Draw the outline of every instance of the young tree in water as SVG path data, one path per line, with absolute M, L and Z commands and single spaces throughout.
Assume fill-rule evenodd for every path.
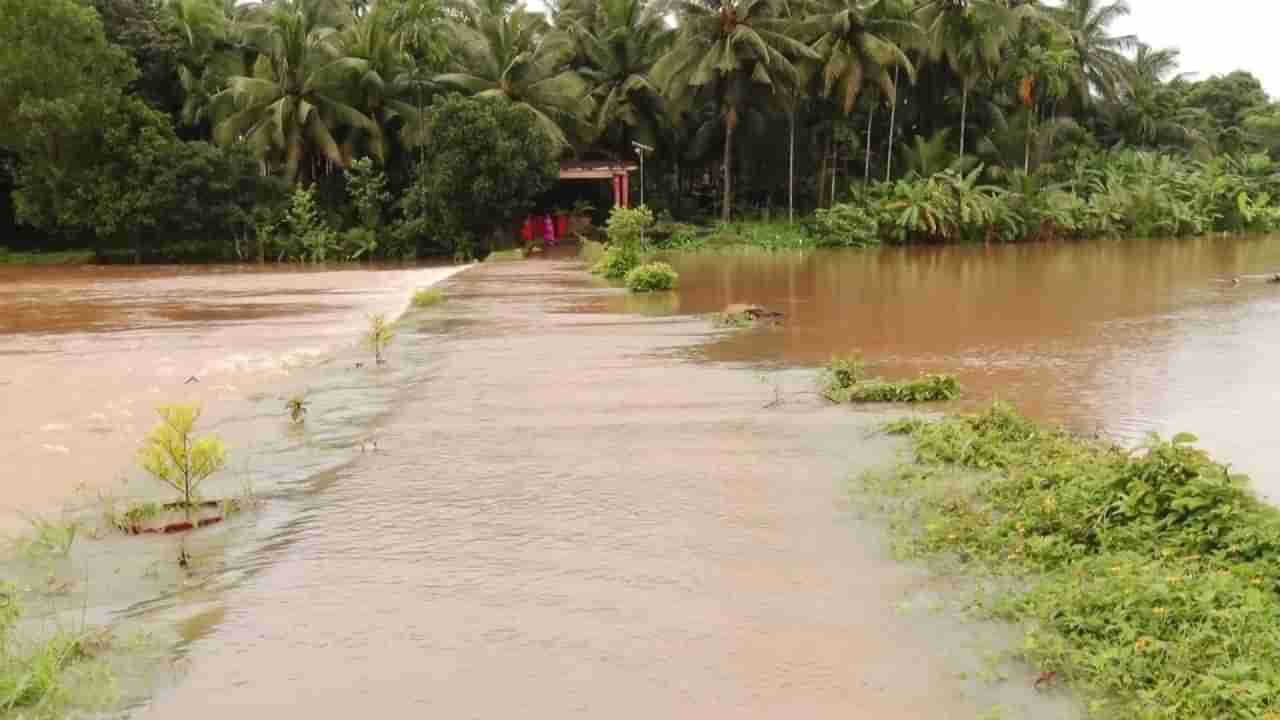
M 418 241 L 434 237 L 437 247 L 462 256 L 485 255 L 496 231 L 509 226 L 532 209 L 535 199 L 553 186 L 560 173 L 553 148 L 532 111 L 499 97 L 466 98 L 453 95 L 437 100 L 432 107 L 433 128 L 424 152 L 427 159 L 417 166 L 417 178 L 402 200 L 407 229 Z

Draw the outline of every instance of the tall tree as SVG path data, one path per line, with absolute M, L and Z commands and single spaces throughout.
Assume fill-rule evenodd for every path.
M 570 137 L 579 134 L 582 124 L 590 115 L 592 105 L 586 80 L 567 66 L 575 51 L 571 38 L 564 33 L 551 32 L 543 16 L 518 6 L 496 15 L 482 9 L 472 9 L 465 20 L 448 22 L 452 49 L 451 71 L 436 78 L 440 84 L 482 97 L 500 97 L 511 101 L 516 107 L 532 114 L 540 131 L 551 141 L 558 153 L 570 147 Z
M 801 84 L 801 76 L 794 61 L 799 58 L 818 59 L 818 55 L 801 39 L 798 24 L 789 14 L 785 0 L 728 0 L 715 8 L 683 0 L 677 4 L 683 25 L 672 49 L 655 65 L 652 76 L 667 97 L 680 100 L 692 94 L 700 94 L 715 101 L 724 135 L 722 220 L 731 219 L 733 202 L 733 141 L 743 109 L 763 93 L 774 101 L 785 100 L 785 93 Z
M 665 116 L 661 93 L 649 79 L 649 71 L 670 45 L 673 33 L 666 23 L 661 4 L 642 0 L 600 0 L 589 19 L 576 21 L 570 28 L 587 63 L 579 71 L 591 84 L 596 107 L 592 130 L 594 136 L 628 153 L 628 142 L 635 139 L 650 145 L 655 143 Z
M 1021 16 L 1009 8 L 1003 0 L 938 0 L 926 7 L 924 17 L 929 41 L 928 56 L 935 61 L 944 61 L 958 78 L 962 88 L 962 101 L 960 135 L 960 157 L 965 156 L 969 96 L 976 83 L 991 73 L 1001 62 L 1003 48 L 1021 23 Z
M 1126 53 L 1137 47 L 1137 39 L 1134 35 L 1111 36 L 1111 26 L 1118 20 L 1129 15 L 1131 11 L 1127 0 L 1064 0 L 1063 5 L 1054 11 L 1055 19 L 1070 35 L 1077 62 L 1073 83 L 1082 104 L 1090 104 L 1094 95 L 1111 99 L 1125 88 L 1129 64 Z
M 278 0 L 270 5 L 259 6 L 247 20 L 245 34 L 247 44 L 259 53 L 251 76 L 232 76 L 218 98 L 226 107 L 214 129 L 214 138 L 220 145 L 243 141 L 254 147 L 265 161 L 280 163 L 286 182 L 309 181 L 320 159 L 345 167 L 346 161 L 336 138 L 340 130 L 369 133 L 372 148 L 381 148 L 381 127 L 367 115 L 334 95 L 344 86 L 344 78 L 359 65 L 342 56 L 334 39 L 338 27 L 351 21 L 350 9 L 335 0 Z

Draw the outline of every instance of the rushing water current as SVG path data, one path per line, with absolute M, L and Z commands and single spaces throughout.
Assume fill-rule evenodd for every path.
M 444 280 L 447 304 L 405 314 L 386 365 L 374 368 L 354 343 L 366 312 L 399 312 L 412 288 L 445 279 L 452 269 L 303 272 L 147 269 L 0 270 L 0 447 L 13 461 L 0 471 L 0 509 L 42 513 L 84 484 L 95 494 L 146 495 L 148 488 L 127 461 L 157 402 L 198 399 L 232 448 L 232 465 L 208 490 L 225 496 L 251 483 L 261 508 L 187 538 L 109 538 L 79 543 L 67 566 L 82 576 L 71 598 L 90 618 L 163 630 L 165 674 L 142 662 L 124 686 L 140 717 L 407 717 L 972 718 L 994 710 L 1009 718 L 1074 718 L 1070 698 L 1036 691 L 1026 674 L 993 683 L 986 654 L 1011 642 L 1001 631 L 929 610 L 948 582 L 893 560 L 882 531 L 846 501 L 851 474 L 892 462 L 901 446 L 874 433 L 885 415 L 828 406 L 812 395 L 813 366 L 856 348 L 885 376 L 940 370 L 960 374 L 972 406 L 999 395 L 1040 416 L 1132 439 L 1149 430 L 1190 430 L 1269 489 L 1280 490 L 1268 415 L 1280 394 L 1279 288 L 1264 277 L 1280 269 L 1280 241 L 1211 240 L 775 255 L 692 255 L 673 258 L 683 277 L 680 293 L 635 299 L 590 279 L 569 259 L 487 264 Z M 735 302 L 755 302 L 787 313 L 777 327 L 721 332 L 700 316 Z M 283 398 L 299 391 L 312 403 L 305 426 L 290 427 Z M 172 562 L 181 541 L 193 560 L 189 572 Z

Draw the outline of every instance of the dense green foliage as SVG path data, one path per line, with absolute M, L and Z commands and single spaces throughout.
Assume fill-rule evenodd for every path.
M 662 262 L 650 262 L 638 266 L 629 271 L 625 277 L 626 286 L 633 292 L 651 292 L 671 290 L 678 284 L 678 274 L 669 264 Z
M 1280 109 L 1247 71 L 1193 81 L 1178 73 L 1178 54 L 1111 31 L 1129 9 L 1124 0 L 738 0 L 713 4 L 648 0 L 562 0 L 544 15 L 521 4 L 455 0 L 0 0 L 0 229 L 13 249 L 111 248 L 127 258 L 345 260 L 436 253 L 470 256 L 510 242 L 522 213 L 603 198 L 585 183 L 553 184 L 556 159 L 634 159 L 633 140 L 648 145 L 645 199 L 657 216 L 696 222 L 758 216 L 777 221 L 789 205 L 805 217 L 805 232 L 751 231 L 754 244 L 777 247 L 865 246 L 879 243 L 1172 234 L 1271 229 L 1277 192 L 1268 185 L 1280 155 Z M 295 232 L 289 193 L 310 188 L 316 221 Z M 672 247 L 689 247 L 713 238 L 688 232 L 672 236 Z M 448 95 L 453 92 L 478 97 L 486 111 Z
M 431 159 L 418 164 L 416 180 L 402 200 L 407 219 L 404 228 L 415 236 L 420 246 L 432 237 L 442 250 L 468 257 L 486 254 L 499 239 L 494 236 L 530 210 L 536 198 L 552 186 L 559 175 L 550 140 L 540 133 L 535 116 L 504 100 L 484 98 L 468 99 L 454 94 L 433 105 L 435 124 L 424 154 Z
M 1192 445 L 1196 438 L 1184 434 L 1167 441 L 1156 437 L 1134 452 L 1033 424 L 1001 404 L 980 415 L 930 422 L 906 421 L 893 429 L 910 434 L 918 464 L 880 482 L 879 487 L 908 495 L 910 546 L 920 553 L 954 553 L 993 572 L 1025 579 L 989 602 L 993 612 L 1026 625 L 1025 655 L 1032 663 L 1093 695 L 1095 705 L 1121 717 L 1164 718 L 1274 717 L 1280 706 L 1280 511 L 1256 499 L 1245 479 Z M 958 483 L 957 469 L 979 471 L 971 479 Z

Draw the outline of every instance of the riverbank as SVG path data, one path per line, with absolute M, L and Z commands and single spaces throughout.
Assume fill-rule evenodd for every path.
M 28 252 L 15 252 L 0 248 L 0 265 L 82 265 L 94 262 L 96 257 L 95 251 L 89 250 L 80 250 Z
M 1000 404 L 976 416 L 894 423 L 891 429 L 910 436 L 915 462 L 891 473 L 873 473 L 863 479 L 871 492 L 888 499 L 905 548 L 913 557 L 943 556 L 956 559 L 968 574 L 990 574 L 998 579 L 978 603 L 988 615 L 1019 624 L 1025 634 L 1019 654 L 1041 670 L 1039 685 L 1062 683 L 1089 693 L 1091 710 L 1105 717 L 1139 717 L 1175 720 L 1217 717 L 1273 717 L 1280 709 L 1280 637 L 1274 621 L 1280 613 L 1280 509 L 1257 500 L 1245 479 L 1196 448 L 1194 435 L 1152 440 L 1135 452 L 1034 424 Z

